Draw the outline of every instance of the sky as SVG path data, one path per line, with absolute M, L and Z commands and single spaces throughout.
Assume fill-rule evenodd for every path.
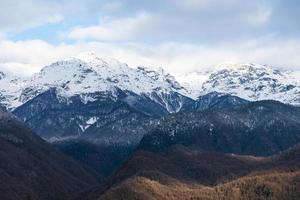
M 162 67 L 174 75 L 216 68 L 220 63 L 230 63 L 249 62 L 269 65 L 279 68 L 300 70 L 300 0 L 294 0 L 155 0 L 0 0 L 0 70 L 10 71 L 16 74 L 27 76 L 38 71 L 44 66 L 61 59 L 74 56 L 82 52 L 93 52 L 102 57 L 113 57 L 132 66 L 142 65 L 155 68 Z

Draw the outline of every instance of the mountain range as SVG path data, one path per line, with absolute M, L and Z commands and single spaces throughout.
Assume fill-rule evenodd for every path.
M 85 53 L 73 58 L 62 60 L 45 67 L 38 73 L 28 78 L 21 78 L 1 72 L 0 81 L 0 103 L 19 117 L 30 127 L 42 137 L 51 142 L 82 137 L 95 141 L 109 143 L 113 142 L 122 144 L 131 143 L 138 143 L 150 123 L 155 125 L 155 120 L 170 113 L 174 113 L 184 110 L 199 109 L 199 98 L 207 94 L 232 95 L 248 101 L 253 101 L 271 99 L 294 105 L 299 105 L 299 99 L 300 85 L 298 72 L 294 72 L 276 69 L 266 66 L 251 64 L 226 65 L 215 71 L 205 73 L 192 79 L 187 75 L 184 82 L 181 77 L 181 84 L 172 76 L 163 70 L 156 71 L 143 67 L 132 68 L 114 59 L 102 59 L 91 53 Z M 136 131 L 131 132 L 136 140 L 119 137 L 129 132 L 125 129 L 131 125 L 136 126 L 137 118 L 142 121 Z M 122 128 L 113 129 L 112 122 L 127 125 Z M 106 134 L 106 129 L 111 133 L 112 128 L 117 134 Z M 103 131 L 103 136 L 96 134 Z
M 0 170 L 1 176 L 0 193 L 4 199 L 76 199 L 80 200 L 113 199 L 242 199 L 299 199 L 299 158 L 300 126 L 299 89 L 298 72 L 287 71 L 250 63 L 244 64 L 220 66 L 218 70 L 207 72 L 196 72 L 176 78 L 161 69 L 156 71 L 145 67 L 132 68 L 114 59 L 102 59 L 91 53 L 87 53 L 75 57 L 62 60 L 45 67 L 39 72 L 28 78 L 21 78 L 8 73 L 0 72 Z
M 29 78 L 22 78 L 6 73 L 1 73 L 0 84 L 0 93 L 1 99 L 0 104 L 4 106 L 18 117 L 37 134 L 69 155 L 84 163 L 88 163 L 98 172 L 102 175 L 110 174 L 124 161 L 139 144 L 145 134 L 152 130 L 161 123 L 160 119 L 173 113 L 184 112 L 204 111 L 208 109 L 226 108 L 234 106 L 246 104 L 252 101 L 271 99 L 298 106 L 298 88 L 297 73 L 276 69 L 266 66 L 250 64 L 245 64 L 222 66 L 218 71 L 204 72 L 199 75 L 194 73 L 192 79 L 189 74 L 184 80 L 191 83 L 185 84 L 181 77 L 181 85 L 173 76 L 161 69 L 157 71 L 143 67 L 133 68 L 114 59 L 103 59 L 92 53 L 84 53 L 72 58 L 68 58 L 51 64 Z M 113 159 L 105 156 L 109 153 L 115 155 Z M 86 157 L 87 151 L 94 155 Z

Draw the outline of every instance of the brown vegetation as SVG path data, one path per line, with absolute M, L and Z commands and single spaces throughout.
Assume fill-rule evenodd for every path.
M 265 158 L 261 157 L 245 156 L 198 151 L 188 148 L 180 146 L 176 146 L 161 154 L 141 151 L 136 152 L 110 180 L 102 188 L 92 191 L 93 197 L 86 196 L 82 199 L 92 199 L 109 200 L 107 199 L 154 200 L 180 199 L 187 200 L 250 200 L 254 199 L 263 200 L 287 200 L 300 199 L 300 145 L 274 156 Z
M 266 172 L 263 174 L 253 176 L 249 175 L 227 183 L 218 185 L 214 187 L 210 187 L 198 185 L 189 185 L 170 178 L 171 184 L 164 184 L 158 181 L 147 178 L 146 177 L 136 176 L 127 180 L 116 187 L 110 190 L 99 199 L 100 200 L 122 199 L 139 200 L 179 200 L 177 199 L 186 200 L 262 200 L 296 200 L 300 199 L 300 171 L 294 172 Z

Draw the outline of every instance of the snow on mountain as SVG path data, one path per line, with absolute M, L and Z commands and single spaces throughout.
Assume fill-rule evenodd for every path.
M 207 94 L 211 92 L 229 93 L 251 101 L 271 99 L 295 105 L 300 105 L 300 85 L 299 72 L 295 72 L 283 70 L 275 69 L 268 66 L 249 63 L 242 64 L 230 64 L 218 66 L 218 70 L 216 70 L 206 77 L 207 80 L 203 82 L 204 77 L 191 81 L 193 83 L 198 83 L 200 87 L 196 90 L 188 89 L 194 92 L 191 96 L 198 96 Z
M 185 88 L 186 88 L 188 92 L 188 96 L 194 99 L 197 99 L 201 93 L 202 84 L 206 81 L 207 81 L 211 72 L 211 71 L 196 71 L 194 72 L 183 74 L 176 76 L 176 78 L 181 85 Z
M 195 100 L 200 96 L 213 92 L 228 93 L 251 101 L 256 100 L 272 99 L 295 105 L 300 105 L 300 73 L 296 72 L 274 69 L 268 66 L 248 63 L 240 64 L 227 64 L 218 66 L 217 70 L 211 71 L 195 72 L 178 76 L 176 78 L 179 82 L 172 76 L 161 69 L 157 71 L 143 67 L 132 68 L 126 64 L 114 59 L 104 58 L 100 58 L 92 53 L 84 53 L 72 58 L 59 61 L 45 67 L 38 73 L 26 80 L 6 73 L 0 72 L 0 97 L 1 103 L 9 109 L 13 109 L 51 88 L 56 88 L 59 97 L 63 100 L 67 100 L 73 96 L 79 95 L 83 102 L 94 101 L 93 97 L 90 94 L 97 92 L 106 92 L 113 95 L 117 88 L 126 91 L 132 92 L 141 96 L 146 96 L 165 107 L 171 112 L 179 111 L 181 102 L 177 101 L 175 108 L 171 108 L 169 102 L 172 101 L 172 93 L 177 93 Z
M 14 108 L 22 104 L 19 99 L 22 89 L 23 86 L 25 85 L 26 81 L 25 79 L 18 77 L 15 76 L 9 73 L 0 71 L 0 104 L 4 106 L 9 109 Z
M 22 86 L 20 96 L 15 92 L 20 92 L 20 85 L 16 85 L 15 88 L 9 88 L 8 90 L 15 94 L 13 100 L 11 97 L 7 102 L 10 108 L 14 108 L 19 105 L 52 88 L 56 88 L 59 96 L 62 100 L 68 100 L 68 98 L 79 94 L 82 98 L 82 101 L 93 101 L 94 99 L 88 95 L 97 92 L 114 92 L 117 88 L 125 91 L 129 91 L 139 95 L 145 95 L 157 102 L 157 95 L 162 98 L 165 94 L 170 94 L 174 92 L 187 96 L 188 94 L 186 90 L 169 74 L 162 70 L 156 71 L 143 67 L 131 68 L 126 64 L 114 59 L 103 59 L 98 57 L 92 53 L 85 53 L 75 57 L 56 62 L 45 67 L 38 73 L 34 75 Z M 155 92 L 155 96 L 151 95 Z

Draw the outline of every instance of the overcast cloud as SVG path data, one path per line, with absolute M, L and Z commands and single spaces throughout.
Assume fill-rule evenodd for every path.
M 298 54 L 300 47 L 300 2 L 296 0 L 254 0 L 250 1 L 234 0 L 112 0 L 93 0 L 61 0 L 12 0 L 8 1 L 0 0 L 0 68 L 24 75 L 28 75 L 37 71 L 43 66 L 62 58 L 73 56 L 83 51 L 92 51 L 104 57 L 114 57 L 133 66 L 140 65 L 146 65 L 154 67 L 163 67 L 172 73 L 176 74 L 216 67 L 219 63 L 230 62 L 253 62 L 271 65 L 288 69 L 300 69 L 300 58 Z

